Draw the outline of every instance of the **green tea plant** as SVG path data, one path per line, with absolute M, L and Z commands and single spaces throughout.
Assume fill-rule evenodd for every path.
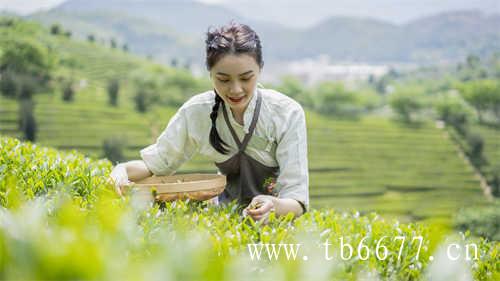
M 62 152 L 2 137 L 0 145 L 0 279 L 40 279 L 104 279 L 134 280 L 138 279 L 205 280 L 357 280 L 371 278 L 386 280 L 420 280 L 429 278 L 428 266 L 432 264 L 432 254 L 446 235 L 423 223 L 402 224 L 395 220 L 386 220 L 374 213 L 361 215 L 357 212 L 340 212 L 333 209 L 313 209 L 296 219 L 290 215 L 277 218 L 273 214 L 266 225 L 241 215 L 235 202 L 223 205 L 212 205 L 206 202 L 176 201 L 160 205 L 139 199 L 131 194 L 123 198 L 116 195 L 106 179 L 112 165 L 106 160 L 91 160 L 76 152 Z M 499 255 L 500 243 L 483 240 L 471 240 L 466 232 L 458 242 L 463 243 L 478 242 L 478 259 L 467 264 L 476 280 L 497 280 L 500 275 Z M 249 248 L 273 245 L 279 248 L 286 244 L 299 246 L 298 257 L 286 255 L 266 255 L 277 249 L 263 251 L 260 259 L 252 258 Z M 339 252 L 352 246 L 352 251 Z

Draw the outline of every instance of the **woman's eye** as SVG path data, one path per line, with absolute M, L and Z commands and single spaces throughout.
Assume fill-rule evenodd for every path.
M 254 76 L 246 78 L 241 78 L 241 81 L 248 81 Z M 222 83 L 226 83 L 230 81 L 231 80 L 227 80 L 217 79 Z

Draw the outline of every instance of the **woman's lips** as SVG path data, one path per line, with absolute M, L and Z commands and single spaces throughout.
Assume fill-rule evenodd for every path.
M 246 96 L 241 96 L 243 97 L 236 98 L 228 97 L 229 100 L 234 103 L 238 103 L 242 101 L 245 97 Z

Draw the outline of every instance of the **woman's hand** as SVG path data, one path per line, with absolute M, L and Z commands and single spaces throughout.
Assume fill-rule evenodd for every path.
M 121 197 L 123 194 L 122 189 L 123 187 L 132 183 L 129 179 L 127 172 L 126 166 L 122 163 L 115 166 L 110 175 L 109 179 L 111 183 L 115 186 L 115 190 Z
M 275 211 L 275 201 L 276 197 L 268 195 L 256 195 L 252 200 L 250 204 L 244 209 L 244 213 L 245 213 L 257 221 L 261 221 L 265 224 L 267 224 L 270 213 Z

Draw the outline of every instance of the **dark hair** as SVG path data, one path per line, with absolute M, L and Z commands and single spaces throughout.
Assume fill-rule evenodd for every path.
M 216 92 L 215 97 L 215 103 L 212 109 L 210 116 L 212 123 L 212 125 L 209 137 L 210 143 L 214 148 L 214 149 L 223 154 L 228 154 L 229 151 L 223 146 L 227 146 L 227 143 L 223 141 L 217 131 L 216 126 L 216 122 L 218 110 L 221 103 L 224 103 L 222 99 L 217 93 L 215 89 L 213 90 Z
M 230 54 L 247 54 L 253 56 L 260 68 L 262 68 L 264 64 L 262 57 L 262 49 L 259 37 L 253 29 L 246 25 L 232 22 L 224 26 L 211 30 L 211 28 L 207 31 L 206 46 L 206 66 L 209 71 L 223 56 Z M 219 105 L 225 103 L 215 90 L 215 104 L 210 115 L 212 122 L 212 127 L 210 133 L 210 144 L 219 152 L 223 154 L 228 154 L 229 151 L 224 147 L 228 145 L 220 137 L 216 128 L 216 122 Z

